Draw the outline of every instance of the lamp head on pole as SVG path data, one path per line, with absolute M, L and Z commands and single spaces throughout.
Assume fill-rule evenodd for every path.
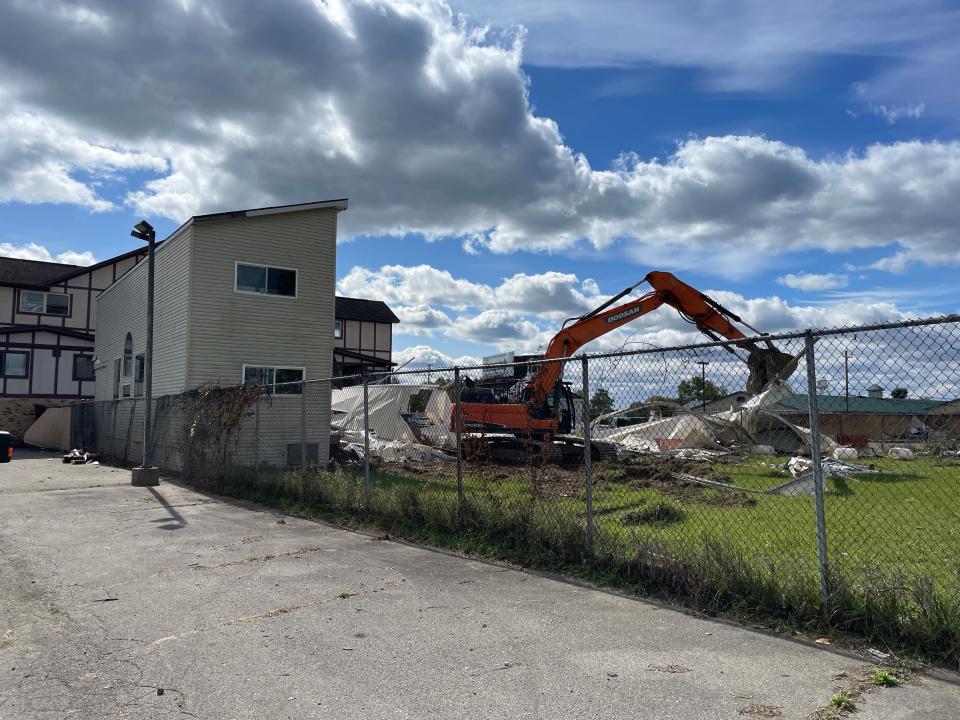
M 155 232 L 153 226 L 149 224 L 146 220 L 142 220 L 136 224 L 130 234 L 134 237 L 148 242 L 155 238 Z

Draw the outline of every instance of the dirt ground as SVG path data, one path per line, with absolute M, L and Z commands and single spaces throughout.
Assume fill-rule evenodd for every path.
M 678 473 L 721 483 L 731 483 L 731 476 L 723 469 L 728 462 L 721 459 L 709 461 L 650 455 L 596 463 L 594 473 L 595 488 L 610 484 L 634 490 L 653 489 L 682 501 L 724 506 L 749 507 L 757 503 L 750 494 L 740 491 L 711 488 L 677 477 Z M 469 463 L 464 466 L 464 475 L 497 483 L 521 477 L 535 484 L 541 497 L 567 495 L 584 484 L 584 471 L 582 466 L 538 465 L 518 466 L 490 463 Z M 402 462 L 378 463 L 375 468 L 384 474 L 436 481 L 449 481 L 456 477 L 455 463 L 432 463 L 407 460 Z

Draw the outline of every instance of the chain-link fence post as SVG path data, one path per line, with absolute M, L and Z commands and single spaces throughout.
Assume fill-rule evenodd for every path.
M 828 602 L 827 569 L 828 565 L 827 552 L 826 525 L 824 506 L 824 488 L 823 467 L 821 455 L 819 413 L 814 352 L 814 338 L 811 331 L 807 331 L 805 338 L 805 350 L 807 373 L 810 436 L 810 449 L 814 484 L 819 580 L 822 609 L 825 616 L 828 612 Z
M 582 367 L 582 390 L 583 400 L 582 404 L 584 451 L 584 465 L 586 486 L 585 491 L 586 515 L 586 529 L 588 542 L 592 549 L 595 533 L 595 525 L 593 509 L 593 490 L 592 457 L 590 427 L 591 420 L 590 405 L 589 374 L 589 362 L 588 357 L 584 355 L 581 359 Z
M 464 501 L 462 467 L 462 436 L 461 413 L 461 379 L 459 367 L 454 367 L 454 373 L 455 413 L 454 420 L 456 453 L 457 455 L 456 464 L 457 510 L 457 519 L 458 523 L 462 516 L 462 512 Z
M 300 424 L 301 448 L 301 471 L 305 473 L 307 466 L 306 435 L 306 397 L 307 385 L 301 382 Z
M 366 505 L 369 509 L 371 494 L 370 465 L 370 449 L 369 436 L 370 430 L 369 411 L 368 376 L 365 370 L 363 376 L 363 420 L 364 436 L 363 440 L 364 444 L 364 488 Z
M 259 394 L 255 400 L 255 411 L 254 446 L 255 468 L 259 470 L 260 464 L 260 398 Z

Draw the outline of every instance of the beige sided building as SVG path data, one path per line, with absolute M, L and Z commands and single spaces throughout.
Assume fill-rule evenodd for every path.
M 346 199 L 195 216 L 179 228 L 156 250 L 153 394 L 156 399 L 202 386 L 287 383 L 309 378 L 326 378 L 332 375 L 337 215 L 348 208 Z M 142 456 L 142 402 L 134 403 L 143 391 L 143 356 L 146 344 L 146 266 L 143 262 L 102 293 L 98 300 L 99 329 L 96 338 L 96 400 L 101 401 L 132 399 L 112 405 L 135 407 L 124 411 L 120 422 L 133 425 L 130 459 Z M 301 389 L 295 384 L 273 388 L 271 401 L 261 406 L 257 457 L 261 463 L 286 464 L 290 444 L 300 445 Z M 311 461 L 327 462 L 330 424 L 329 393 L 310 390 L 306 398 L 306 437 Z

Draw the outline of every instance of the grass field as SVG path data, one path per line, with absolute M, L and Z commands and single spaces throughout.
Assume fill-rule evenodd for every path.
M 753 456 L 728 464 L 682 463 L 682 472 L 733 484 L 736 492 L 676 482 L 660 457 L 636 466 L 621 461 L 596 465 L 593 501 L 596 530 L 591 543 L 587 538 L 583 468 L 514 468 L 464 463 L 462 503 L 458 503 L 454 464 L 398 463 L 380 466 L 372 475 L 370 500 L 366 498 L 362 475 L 347 471 L 285 472 L 269 477 L 244 478 L 241 474 L 223 475 L 213 489 L 308 511 L 317 510 L 436 544 L 563 571 L 687 603 L 702 610 L 735 614 L 818 631 L 848 632 L 890 646 L 908 647 L 926 656 L 952 664 L 960 663 L 960 465 L 927 458 L 908 462 L 880 459 L 871 462 L 881 472 L 830 480 L 825 500 L 830 600 L 826 608 L 820 603 L 814 506 L 811 495 L 779 496 L 763 492 L 790 479 L 770 466 L 786 463 L 787 457 Z
M 622 552 L 631 553 L 635 547 L 661 546 L 665 552 L 682 553 L 701 546 L 705 537 L 721 541 L 757 562 L 791 560 L 797 570 L 817 571 L 817 543 L 813 495 L 783 496 L 760 493 L 791 479 L 767 466 L 784 464 L 789 457 L 754 456 L 737 463 L 718 466 L 725 480 L 747 492 L 739 493 L 710 489 L 689 489 L 681 493 L 666 491 L 667 483 L 646 484 L 618 477 L 619 464 L 601 464 L 596 468 L 593 502 L 598 532 Z M 960 563 L 960 465 L 933 460 L 897 461 L 880 458 L 870 463 L 880 472 L 829 479 L 825 503 L 829 559 L 849 582 L 874 575 L 877 568 L 930 576 L 942 587 L 956 582 Z M 501 513 L 524 514 L 531 498 L 532 470 L 510 472 L 465 466 L 464 491 L 468 499 Z M 545 470 L 543 484 L 557 488 L 538 497 L 539 513 L 547 520 L 563 516 L 585 522 L 585 491 L 580 470 L 560 474 Z M 424 477 L 416 466 L 375 474 L 374 485 L 382 491 L 414 486 L 427 496 L 456 499 L 453 468 Z M 642 513 L 643 508 L 666 507 L 662 516 Z

